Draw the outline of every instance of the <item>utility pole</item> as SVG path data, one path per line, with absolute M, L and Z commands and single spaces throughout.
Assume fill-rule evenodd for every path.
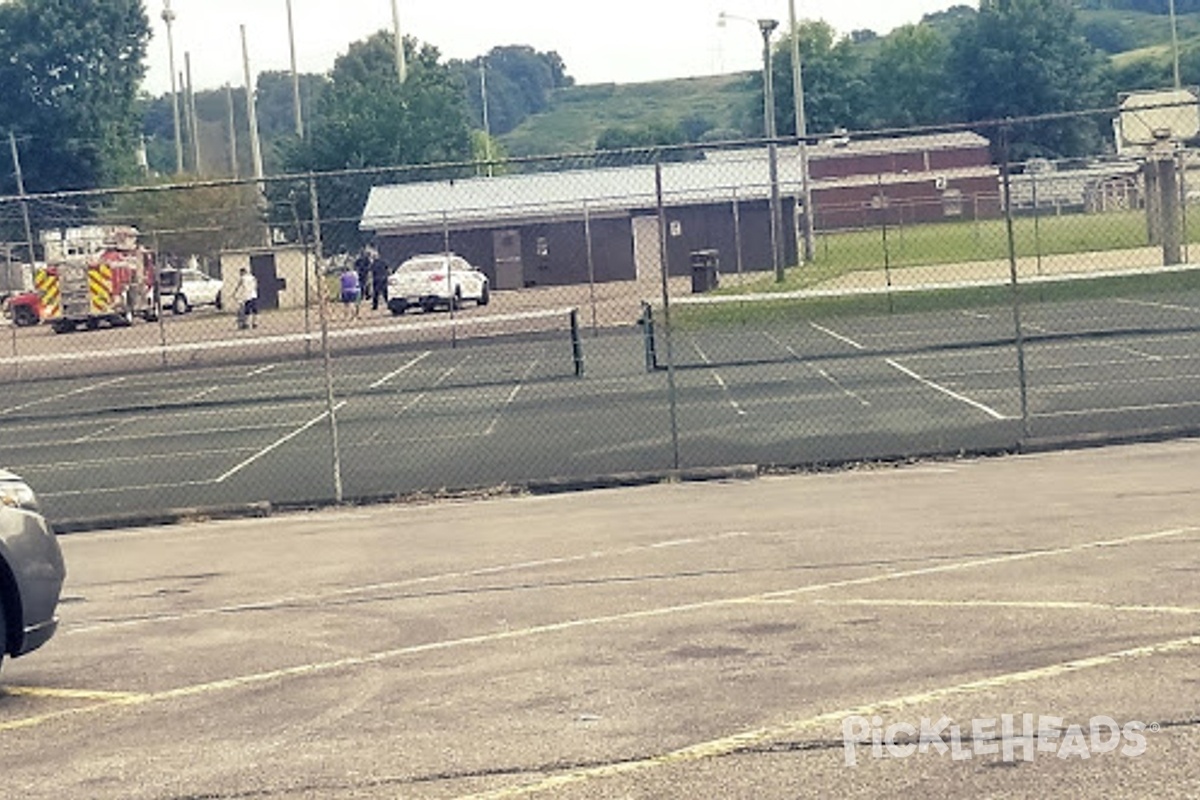
M 239 176 L 239 170 L 237 150 L 237 136 L 235 118 L 235 108 L 231 84 L 227 82 L 225 86 L 227 114 L 231 177 L 236 181 Z
M 399 81 L 402 85 L 406 82 L 407 76 L 407 67 L 402 34 L 401 30 L 398 0 L 391 0 L 393 18 L 397 68 L 397 72 Z
M 480 72 L 482 115 L 482 121 L 485 138 L 485 158 L 487 162 L 487 177 L 493 177 L 494 172 L 492 163 L 491 136 L 489 115 L 486 70 L 486 57 L 480 57 Z
M 290 57 L 293 88 L 293 97 L 295 128 L 297 138 L 304 139 L 304 130 L 299 76 L 297 68 L 297 60 L 295 38 L 295 32 L 293 20 L 292 0 L 287 0 L 287 11 Z
M 247 112 L 249 123 L 251 148 L 254 176 L 262 189 L 264 174 L 261 147 L 256 109 L 256 95 L 252 81 L 245 24 L 240 26 L 241 33 Z
M 173 41 L 173 25 L 176 15 L 170 6 L 170 0 L 164 0 L 164 8 L 162 16 L 167 28 L 167 34 L 170 69 L 176 157 L 176 174 L 182 174 L 184 170 L 183 163 L 183 150 L 181 124 L 181 117 L 179 103 Z
M 21 205 L 31 268 L 36 264 L 36 256 L 30 218 L 28 209 L 21 165 L 15 134 L 10 130 L 9 137 L 19 197 L 21 198 Z
M 186 92 L 189 120 L 189 129 L 191 133 L 194 171 L 197 176 L 202 176 L 202 165 L 199 121 L 198 117 L 191 69 L 190 52 L 185 52 Z
M 1168 4 L 1171 32 L 1173 64 L 1174 89 L 1181 89 L 1180 59 L 1176 16 L 1175 7 L 1175 0 L 1168 0 Z
M 799 152 L 803 209 L 803 248 L 802 263 L 810 263 L 815 257 L 814 213 L 809 173 L 809 156 L 808 152 L 806 116 L 799 37 L 794 0 L 789 0 L 789 18 L 791 33 L 791 46 L 793 74 L 793 93 Z

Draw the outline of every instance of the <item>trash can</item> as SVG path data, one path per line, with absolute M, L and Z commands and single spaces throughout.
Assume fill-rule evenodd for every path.
M 703 293 L 718 288 L 719 282 L 719 251 L 714 249 L 700 250 L 691 252 L 692 288 L 692 293 Z

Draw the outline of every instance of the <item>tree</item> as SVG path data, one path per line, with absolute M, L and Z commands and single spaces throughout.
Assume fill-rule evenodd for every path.
M 466 88 L 472 119 L 482 125 L 482 84 L 480 76 L 481 66 L 486 69 L 489 126 L 493 135 L 502 135 L 514 129 L 526 118 L 549 108 L 554 90 L 574 84 L 572 79 L 566 73 L 564 64 L 557 52 L 539 52 L 528 46 L 513 45 L 492 48 L 487 55 L 470 61 L 451 61 L 450 66 L 460 77 Z
M 838 36 L 834 28 L 824 21 L 806 21 L 797 26 L 805 97 L 806 125 L 809 133 L 831 132 L 837 128 L 859 128 L 865 125 L 868 96 L 864 62 L 851 39 Z M 785 36 L 775 48 L 773 74 L 776 102 L 776 127 L 780 135 L 795 134 L 795 113 L 790 36 Z M 753 129 L 761 135 L 763 131 L 761 78 L 755 78 L 759 87 L 757 108 L 758 124 Z
M 294 173 L 310 171 L 326 172 L 467 162 L 473 154 L 463 86 L 449 68 L 441 62 L 437 49 L 406 38 L 408 73 L 406 83 L 399 85 L 392 34 L 383 31 L 354 44 L 336 60 L 305 141 L 283 140 L 281 150 L 284 170 Z M 382 170 L 376 176 L 358 175 L 324 179 L 321 183 L 321 213 L 331 221 L 325 232 L 332 244 L 352 249 L 359 243 L 357 224 L 373 181 L 428 179 L 430 171 L 394 170 L 385 176 Z M 443 169 L 436 173 L 451 176 L 471 173 L 465 170 Z
M 151 29 L 141 0 L 13 0 L 0 6 L 0 107 L 0 129 L 15 131 L 21 141 L 21 156 L 26 188 L 31 192 L 94 188 L 114 185 L 136 174 L 136 156 L 140 125 L 136 93 L 145 73 L 145 55 Z
M 927 25 L 908 25 L 895 30 L 881 42 L 878 53 L 870 68 L 871 111 L 876 125 L 883 127 L 906 127 L 950 121 L 959 118 L 957 98 L 949 67 L 950 41 L 936 29 Z
M 263 223 L 256 187 L 250 184 L 153 190 L 118 195 L 105 213 L 108 218 L 136 226 L 145 240 L 162 252 L 182 256 L 194 255 L 215 262 L 222 250 L 261 245 L 263 240 Z
M 1070 0 L 982 0 L 980 10 L 973 20 L 962 25 L 952 40 L 951 63 L 959 83 L 963 108 L 968 121 L 997 120 L 1084 110 L 1106 105 L 1104 58 L 1083 38 Z M 1103 137 L 1100 118 L 1079 118 L 1022 124 L 1011 129 L 1012 158 L 1075 156 L 1098 151 Z

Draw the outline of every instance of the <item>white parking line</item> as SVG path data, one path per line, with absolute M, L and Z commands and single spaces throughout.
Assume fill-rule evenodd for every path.
M 432 351 L 426 351 L 419 356 L 413 359 L 399 368 L 376 381 L 369 386 L 370 389 L 376 389 L 381 387 L 396 377 L 397 377 L 432 355 Z
M 261 450 L 215 479 L 214 483 L 223 483 L 228 479 L 252 464 L 313 427 L 329 417 L 329 411 L 325 411 L 287 435 Z M 334 413 L 347 405 L 347 401 L 342 401 L 333 408 Z
M 96 384 L 32 401 L 0 410 L 0 416 L 57 400 L 69 398 L 111 386 L 124 381 L 124 376 Z
M 252 371 L 247 373 L 245 377 L 255 377 L 276 369 L 279 365 L 275 364 L 271 364 Z

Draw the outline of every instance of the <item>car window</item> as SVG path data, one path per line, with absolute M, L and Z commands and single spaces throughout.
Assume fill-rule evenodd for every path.
M 437 256 L 431 257 L 417 257 L 404 262 L 397 268 L 396 272 L 419 272 L 445 269 L 445 257 Z

